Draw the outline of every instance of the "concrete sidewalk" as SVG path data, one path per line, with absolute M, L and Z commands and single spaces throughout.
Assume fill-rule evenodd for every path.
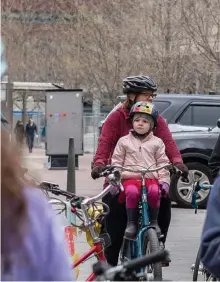
M 27 151 L 29 150 L 24 150 L 24 156 L 23 158 L 24 162 L 24 166 L 28 168 L 30 174 L 40 181 L 50 181 L 59 184 L 62 189 L 66 189 L 67 175 L 67 170 L 49 170 L 46 168 L 47 156 L 45 156 L 45 149 L 35 149 L 32 154 Z M 91 154 L 87 154 L 79 157 L 79 169 L 75 171 L 76 177 L 76 193 L 83 196 L 91 196 L 96 194 L 100 192 L 102 188 L 103 183 L 103 179 L 93 180 L 91 177 L 91 163 L 93 158 Z
M 192 280 L 192 274 L 190 268 L 192 263 L 194 263 L 199 245 L 200 237 L 206 211 L 202 210 L 199 210 L 197 215 L 195 215 L 193 210 L 189 209 L 172 208 L 172 219 L 166 247 L 171 253 L 172 262 L 169 267 L 163 270 L 165 280 L 182 280 L 188 281 Z M 48 180 L 59 184 L 61 188 L 66 189 L 66 178 L 67 174 L 66 171 L 53 170 L 49 171 L 45 166 L 46 159 L 43 149 L 35 149 L 32 155 L 25 151 L 24 158 L 24 162 L 34 176 L 41 180 Z M 102 188 L 103 178 L 95 181 L 91 179 L 90 172 L 90 168 L 92 159 L 92 155 L 86 154 L 79 158 L 79 170 L 76 171 L 76 194 L 84 196 L 91 196 L 100 192 Z M 82 265 L 80 273 L 79 280 L 84 280 L 91 272 L 91 264 L 96 260 L 93 258 Z M 82 254 L 84 252 L 89 249 L 89 248 L 85 241 L 85 237 L 84 234 L 77 238 L 77 251 Z

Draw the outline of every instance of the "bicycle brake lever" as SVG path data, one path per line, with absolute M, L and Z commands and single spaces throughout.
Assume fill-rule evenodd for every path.
M 124 192 L 124 188 L 122 184 L 120 182 L 119 188 L 120 186 L 120 191 L 123 192 Z
M 106 177 L 112 172 L 113 168 L 111 168 L 111 166 L 106 167 L 108 166 L 106 166 L 103 171 L 103 173 L 102 171 L 99 175 L 99 177 Z

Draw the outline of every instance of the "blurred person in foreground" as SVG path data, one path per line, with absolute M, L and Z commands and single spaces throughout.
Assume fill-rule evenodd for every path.
M 73 280 L 73 274 L 68 259 L 67 248 L 66 250 L 64 235 L 61 231 L 61 227 L 56 223 L 56 219 L 43 193 L 39 189 L 30 187 L 21 176 L 22 175 L 22 169 L 20 161 L 20 157 L 13 142 L 9 143 L 9 135 L 6 131 L 1 129 L 1 281 L 69 281 Z
M 208 271 L 217 278 L 220 278 L 220 134 L 209 161 L 210 168 L 213 169 L 213 176 L 215 179 L 214 186 L 211 190 L 208 202 L 207 209 L 207 214 L 205 222 L 202 236 L 201 253 L 201 260 Z
M 213 178 L 215 179 L 218 174 L 220 170 L 220 133 L 219 136 L 214 148 L 212 152 L 211 156 L 209 160 L 209 166 L 212 171 Z
M 207 208 L 207 213 L 205 222 L 202 236 L 201 251 L 201 260 L 205 268 L 214 276 L 220 280 L 220 176 L 218 176 L 215 181 L 214 186 L 210 193 Z

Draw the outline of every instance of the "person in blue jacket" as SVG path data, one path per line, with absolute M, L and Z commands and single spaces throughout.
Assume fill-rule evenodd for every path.
M 220 133 L 219 136 L 215 146 L 212 152 L 211 156 L 209 160 L 209 166 L 212 171 L 213 178 L 215 178 L 218 174 L 220 170 Z
M 220 278 L 220 175 L 216 178 L 213 189 L 211 190 L 210 195 L 208 202 L 207 209 L 207 213 L 205 222 L 202 236 L 201 249 L 201 260 L 204 266 L 211 274 L 217 278 Z

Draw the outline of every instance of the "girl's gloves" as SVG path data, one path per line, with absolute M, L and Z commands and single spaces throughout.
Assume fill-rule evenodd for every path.
M 169 184 L 168 184 L 165 182 L 161 182 L 160 184 L 161 196 L 166 198 L 168 196 L 169 192 Z

